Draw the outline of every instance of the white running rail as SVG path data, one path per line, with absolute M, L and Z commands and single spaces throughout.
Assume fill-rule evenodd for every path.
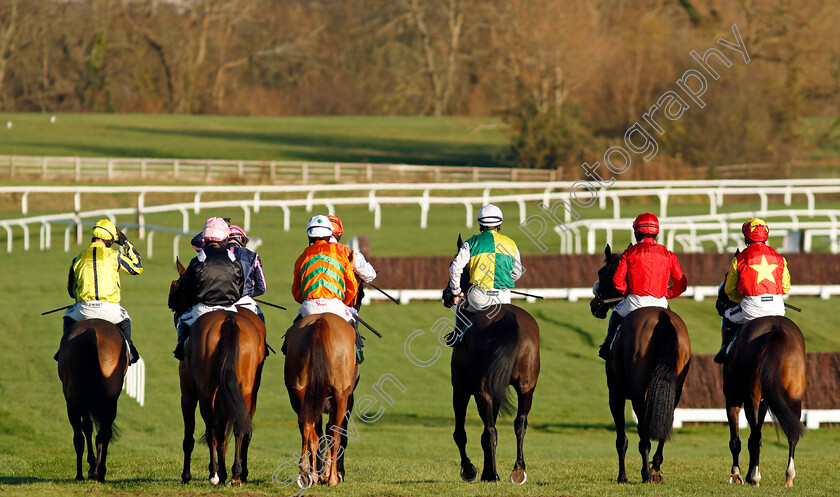
M 141 407 L 144 406 L 145 396 L 145 361 L 140 357 L 135 364 L 129 366 L 126 374 L 124 378 L 123 388 L 128 396 L 136 400 Z

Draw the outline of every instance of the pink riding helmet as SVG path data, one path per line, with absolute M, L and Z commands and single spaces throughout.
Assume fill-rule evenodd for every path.
M 229 238 L 232 239 L 237 239 L 243 246 L 247 244 L 249 240 L 249 238 L 246 233 L 242 228 L 237 225 L 230 224 L 229 229 L 230 229 Z
M 222 242 L 226 241 L 230 233 L 230 229 L 227 223 L 222 218 L 216 217 L 212 217 L 206 221 L 203 232 L 204 240 L 208 242 Z

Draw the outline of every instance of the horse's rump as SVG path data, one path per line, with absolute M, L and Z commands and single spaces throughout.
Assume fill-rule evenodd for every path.
M 794 441 L 798 440 L 806 431 L 800 420 L 801 401 L 804 396 L 806 380 L 804 341 L 801 332 L 792 321 L 783 317 L 758 318 L 744 327 L 746 354 L 754 353 L 756 371 L 755 378 L 768 409 L 781 427 L 788 439 Z
M 88 414 L 98 427 L 108 408 L 107 401 L 118 398 L 122 389 L 123 379 L 128 367 L 128 350 L 121 334 L 114 324 L 100 319 L 93 319 L 75 322 L 68 332 L 68 336 L 58 355 L 58 366 L 59 376 L 62 382 L 65 399 L 79 410 L 83 415 Z M 115 437 L 117 432 L 114 427 Z
M 475 368 L 473 377 L 478 381 L 485 377 L 486 389 L 490 394 L 493 406 L 505 415 L 510 415 L 516 412 L 508 388 L 513 370 L 518 357 L 517 350 L 519 346 L 519 326 L 512 308 L 502 306 L 477 314 L 473 317 L 476 322 L 470 331 L 469 347 L 467 353 L 467 363 Z M 487 315 L 492 312 L 498 312 L 499 316 L 494 318 Z
M 293 324 L 288 330 L 286 336 L 286 348 L 285 380 L 288 388 L 298 391 L 303 390 L 303 399 L 300 415 L 304 422 L 316 422 L 323 413 L 327 398 L 333 391 L 345 391 L 353 387 L 355 375 L 355 334 L 351 325 L 342 318 L 332 314 L 326 313 L 307 316 Z M 330 371 L 339 372 L 331 375 Z

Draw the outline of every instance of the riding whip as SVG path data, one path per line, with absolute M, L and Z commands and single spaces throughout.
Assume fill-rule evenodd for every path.
M 613 303 L 616 302 L 620 301 L 624 299 L 624 297 L 617 297 L 615 298 L 608 299 L 601 301 L 605 304 Z
M 370 282 L 368 282 L 364 283 L 370 286 L 378 291 L 384 295 L 393 302 L 398 305 L 400 305 L 400 302 L 391 296 L 380 288 L 374 284 Z
M 255 302 L 283 310 L 287 310 L 285 307 L 278 305 L 259 299 L 254 299 Z
M 523 292 L 520 291 L 510 290 L 510 293 L 516 294 L 539 299 L 544 299 L 544 297 Z
M 75 304 L 73 304 L 65 306 L 41 313 L 42 316 L 60 311 L 65 310 L 73 306 Z
M 366 322 L 363 320 L 357 315 L 353 316 L 362 324 L 377 336 L 380 338 L 384 337 L 383 336 Z
M 784 306 L 797 312 L 802 312 L 802 309 L 787 303 L 785 303 Z

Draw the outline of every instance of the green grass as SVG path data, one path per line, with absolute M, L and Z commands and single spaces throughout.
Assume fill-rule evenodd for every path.
M 616 486 L 617 464 L 602 363 L 595 354 L 607 324 L 590 316 L 587 302 L 552 301 L 525 305 L 540 323 L 542 368 L 526 439 L 527 485 L 464 483 L 458 478 L 458 454 L 451 437 L 453 427 L 447 350 L 432 367 L 418 368 L 405 357 L 404 339 L 417 329 L 429 330 L 438 319 L 450 314 L 439 303 L 419 302 L 399 307 L 381 302 L 363 309 L 363 316 L 386 336 L 381 340 L 369 335 L 358 394 L 376 394 L 370 386 L 385 373 L 393 374 L 405 387 L 405 392 L 387 387 L 394 400 L 377 423 L 365 424 L 356 418 L 359 438 L 350 442 L 347 455 L 347 481 L 336 489 L 314 488 L 309 495 L 340 496 L 399 495 L 589 495 L 678 496 L 781 495 L 787 448 L 766 428 L 762 464 L 762 486 L 758 489 L 735 488 L 726 483 L 729 474 L 728 433 L 723 425 L 689 427 L 679 430 L 666 448 L 664 485 L 641 486 L 635 434 L 631 432 L 627 466 L 632 485 Z M 207 450 L 199 445 L 193 455 L 193 484 L 180 485 L 182 431 L 176 361 L 170 356 L 175 337 L 171 315 L 164 302 L 173 274 L 170 237 L 162 236 L 155 242 L 155 258 L 144 258 L 144 275 L 123 278 L 123 303 L 133 317 L 135 341 L 147 365 L 146 407 L 123 395 L 117 416 L 123 437 L 111 446 L 107 484 L 71 481 L 75 471 L 71 432 L 52 355 L 60 337 L 60 314 L 41 317 L 39 312 L 66 304 L 66 270 L 78 246 L 69 255 L 60 250 L 23 252 L 18 241 L 12 254 L 4 254 L 4 277 L 0 289 L 5 301 L 0 327 L 0 494 L 33 495 L 93 492 L 128 494 L 191 494 L 212 491 L 206 480 Z M 271 484 L 271 473 L 301 448 L 297 425 L 282 379 L 283 357 L 271 356 L 264 371 L 250 460 L 252 481 L 242 490 L 252 494 L 286 495 Z M 417 230 L 415 218 L 403 224 L 405 216 L 419 216 L 416 207 L 387 210 L 381 231 L 372 230 L 372 215 L 363 209 L 342 211 L 349 234 L 368 233 L 375 254 L 452 254 L 457 226 L 463 226 L 463 211 L 452 209 L 432 210 L 429 230 Z M 307 214 L 294 213 L 293 233 L 283 233 L 279 211 L 267 210 L 254 217 L 253 234 L 267 240 L 261 251 L 270 286 L 265 299 L 295 309 L 289 290 L 292 263 L 304 246 L 299 228 Z M 810 432 L 798 447 L 796 485 L 784 495 L 835 495 L 840 482 L 838 473 L 840 430 L 828 428 Z M 809 351 L 840 349 L 837 302 L 795 297 L 791 302 L 807 309 L 794 317 L 805 333 Z M 672 306 L 688 323 L 694 353 L 713 353 L 719 344 L 719 321 L 711 301 L 675 300 Z M 498 471 L 505 481 L 512 466 L 516 450 L 511 419 L 499 421 Z M 277 349 L 294 313 L 266 309 L 270 343 Z M 480 422 L 472 404 L 468 416 L 469 453 L 476 465 L 481 462 Z M 416 339 L 412 349 L 417 357 L 431 357 L 436 347 L 432 334 Z M 185 239 L 180 253 L 185 260 L 192 255 Z M 160 224 L 178 224 L 171 217 L 161 216 Z M 523 248 L 531 245 L 514 233 Z M 746 467 L 746 435 L 742 462 Z M 240 493 L 220 488 L 216 493 Z
M 507 141 L 504 131 L 490 125 L 499 124 L 494 118 L 333 116 L 325 117 L 256 117 L 119 114 L 58 114 L 56 123 L 50 124 L 48 114 L 26 113 L 0 113 L 0 123 L 13 122 L 12 129 L 0 128 L 0 155 L 15 155 L 190 158 L 199 159 L 290 160 L 492 166 L 504 165 L 500 157 L 504 152 Z

